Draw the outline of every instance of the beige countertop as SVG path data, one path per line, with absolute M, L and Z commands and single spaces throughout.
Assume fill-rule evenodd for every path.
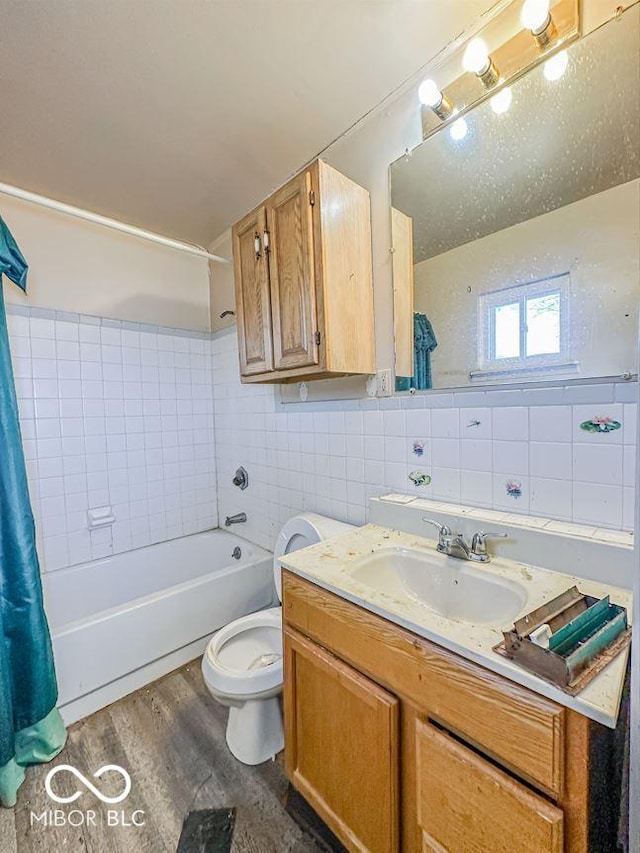
M 397 594 L 391 589 L 376 589 L 354 578 L 350 571 L 364 556 L 385 548 L 426 549 L 436 554 L 433 540 L 375 525 L 369 524 L 344 535 L 283 556 L 280 564 L 294 573 L 453 652 L 609 727 L 616 726 L 629 649 L 620 654 L 574 698 L 492 650 L 503 638 L 502 631 L 513 627 L 513 618 L 505 624 L 473 624 L 448 618 L 434 611 L 398 584 Z M 519 562 L 497 558 L 486 564 L 478 564 L 443 556 L 453 571 L 470 565 L 491 575 L 517 582 L 526 591 L 527 601 L 516 619 L 575 585 L 583 593 L 600 598 L 610 594 L 613 603 L 626 607 L 630 620 L 632 596 L 630 591 Z

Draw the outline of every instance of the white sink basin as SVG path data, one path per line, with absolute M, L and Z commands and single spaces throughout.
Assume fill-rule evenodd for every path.
M 397 599 L 407 596 L 421 603 L 440 615 L 452 620 L 485 625 L 502 625 L 511 621 L 523 610 L 528 595 L 519 583 L 497 576 L 469 562 L 445 556 L 435 551 L 397 548 L 383 548 L 354 562 L 350 571 L 351 576 L 360 583 Z

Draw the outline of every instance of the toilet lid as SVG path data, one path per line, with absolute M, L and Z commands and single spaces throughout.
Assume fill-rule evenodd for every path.
M 288 520 L 282 528 L 274 546 L 274 580 L 279 601 L 282 597 L 281 588 L 281 573 L 280 558 L 284 555 L 315 544 L 326 539 L 348 532 L 353 526 L 313 513 L 303 513 Z

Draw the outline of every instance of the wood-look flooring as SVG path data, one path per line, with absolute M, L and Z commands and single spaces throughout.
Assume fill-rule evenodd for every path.
M 29 768 L 14 810 L 0 809 L 0 853 L 148 853 L 175 853 L 187 812 L 197 809 L 237 807 L 232 853 L 318 853 L 319 847 L 284 810 L 287 788 L 281 759 L 255 767 L 244 766 L 230 755 L 225 740 L 227 710 L 208 695 L 197 660 L 70 727 L 66 749 L 50 764 Z M 105 805 L 65 771 L 56 776 L 54 786 L 57 793 L 68 796 L 78 789 L 84 793 L 73 805 L 55 805 L 47 796 L 43 782 L 48 771 L 57 764 L 71 764 L 90 780 L 94 772 L 105 764 L 119 764 L 131 774 L 132 786 L 128 799 L 117 805 Z M 96 826 L 58 827 L 31 826 L 31 816 L 53 808 L 96 812 Z M 128 817 L 136 809 L 144 810 L 144 827 L 104 826 L 107 809 L 123 809 Z M 103 792 L 115 797 L 122 788 L 122 780 L 109 773 L 95 784 Z

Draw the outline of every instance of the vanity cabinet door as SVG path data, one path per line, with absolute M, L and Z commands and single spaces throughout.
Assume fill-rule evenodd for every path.
M 232 230 L 236 310 L 238 322 L 238 337 L 240 368 L 242 376 L 264 373 L 273 370 L 271 317 L 268 260 L 263 241 L 266 228 L 266 207 L 262 206 L 246 216 Z
M 320 647 L 286 627 L 284 634 L 285 664 L 284 684 L 285 762 L 288 778 L 349 850 L 376 853 L 393 853 L 399 849 L 399 736 L 398 732 L 399 702 L 395 697 Z
M 560 853 L 563 849 L 563 814 L 561 810 L 441 730 L 427 723 L 417 721 L 417 756 L 418 820 L 422 831 L 423 853 Z
M 311 172 L 307 171 L 290 181 L 269 199 L 268 206 L 270 272 L 273 324 L 274 364 L 276 370 L 310 366 L 319 363 L 319 348 L 316 342 L 317 322 L 314 258 L 313 206 L 311 202 Z

